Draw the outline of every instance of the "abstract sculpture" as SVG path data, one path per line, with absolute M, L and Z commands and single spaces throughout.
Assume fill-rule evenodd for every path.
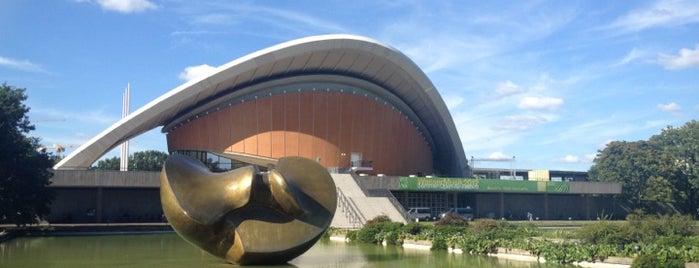
M 313 246 L 328 228 L 335 212 L 337 195 L 334 183 L 326 169 L 314 161 L 300 157 L 282 157 L 266 171 L 261 171 L 255 166 L 248 166 L 222 173 L 213 173 L 198 160 L 182 155 L 170 155 L 165 163 L 161 175 L 161 200 L 164 213 L 174 230 L 184 239 L 215 256 L 225 259 L 230 262 L 244 265 L 251 264 L 277 264 L 284 263 L 300 255 Z

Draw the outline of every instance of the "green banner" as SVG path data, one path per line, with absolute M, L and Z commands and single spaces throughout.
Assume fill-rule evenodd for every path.
M 569 182 L 539 181 L 526 181 L 504 180 L 465 179 L 457 178 L 437 178 L 415 177 L 401 177 L 399 181 L 399 190 L 429 191 L 462 191 L 485 192 L 504 192 L 545 193 L 569 193 Z

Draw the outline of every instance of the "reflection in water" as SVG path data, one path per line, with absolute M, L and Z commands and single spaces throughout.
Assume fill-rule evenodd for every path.
M 155 234 L 147 235 L 45 237 L 31 237 L 19 238 L 0 244 L 0 267 L 153 267 L 229 267 L 233 266 L 200 250 L 184 241 L 175 234 Z M 293 260 L 287 265 L 271 267 L 399 267 L 403 268 L 420 267 L 490 267 L 494 268 L 509 267 L 566 267 L 561 265 L 543 264 L 508 260 L 482 256 L 474 256 L 396 247 L 384 247 L 372 245 L 348 245 L 340 242 L 320 241 L 305 254 Z

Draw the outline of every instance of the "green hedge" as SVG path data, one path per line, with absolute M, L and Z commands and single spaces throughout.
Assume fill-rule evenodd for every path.
M 511 224 L 505 221 L 498 221 L 490 219 L 478 219 L 464 226 L 460 223 L 453 225 L 446 224 L 436 225 L 417 223 L 404 224 L 391 222 L 385 218 L 376 218 L 369 221 L 365 227 L 357 231 L 348 232 L 347 238 L 352 241 L 367 243 L 385 243 L 393 245 L 400 245 L 404 239 L 425 240 L 432 241 L 432 250 L 444 250 L 457 247 L 469 254 L 486 254 L 496 252 L 498 247 L 527 250 L 533 255 L 545 258 L 550 263 L 568 263 L 586 261 L 590 262 L 603 260 L 610 256 L 635 257 L 634 267 L 672 267 L 676 263 L 699 262 L 699 236 L 693 228 L 694 223 L 689 216 L 665 216 L 659 217 L 633 214 L 628 221 L 619 223 L 604 221 L 583 225 L 571 239 L 571 233 L 567 232 L 565 239 L 549 239 L 541 238 L 542 232 L 533 224 Z

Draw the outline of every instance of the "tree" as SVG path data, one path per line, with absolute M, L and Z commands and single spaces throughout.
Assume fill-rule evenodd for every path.
M 678 178 L 676 182 L 685 192 L 687 196 L 684 206 L 688 212 L 699 213 L 699 122 L 693 120 L 678 128 L 670 126 L 662 130 L 661 134 L 650 137 L 650 141 L 658 144 L 662 147 L 663 153 L 669 157 L 671 168 L 677 172 Z
M 650 144 L 644 141 L 628 142 L 622 141 L 620 142 L 616 141 L 608 144 L 598 155 L 594 160 L 594 164 L 589 171 L 589 175 L 593 180 L 619 182 L 622 186 L 622 192 L 620 197 L 624 200 L 629 201 L 632 209 L 643 208 L 647 207 L 649 201 L 646 191 L 649 187 L 649 182 L 658 181 L 650 178 L 654 175 L 653 164 L 653 160 L 654 150 Z
M 168 157 L 168 153 L 152 150 L 137 152 L 129 156 L 129 171 L 161 171 L 163 164 Z M 105 170 L 120 170 L 120 157 L 111 157 L 113 158 L 108 158 L 98 161 L 96 169 Z
M 53 198 L 53 191 L 48 187 L 52 174 L 50 170 L 53 160 L 51 155 L 37 150 L 40 145 L 38 138 L 25 136 L 31 131 L 35 129 L 26 115 L 30 109 L 22 103 L 27 99 L 24 88 L 16 88 L 3 83 L 0 87 L 0 147 L 3 151 L 0 155 L 0 222 L 6 222 L 21 225 L 35 223 L 42 217 L 50 212 L 49 206 Z
M 120 170 L 120 157 L 111 157 L 113 158 L 108 158 L 101 160 L 99 160 L 95 168 L 95 169 L 104 170 Z
M 622 184 L 622 192 L 620 196 L 624 201 L 628 201 L 631 209 L 644 209 L 650 212 L 667 212 L 667 208 L 678 212 L 696 214 L 699 210 L 699 164 L 697 160 L 699 156 L 699 123 L 692 121 L 680 128 L 666 127 L 661 134 L 653 136 L 647 141 L 638 141 L 634 142 L 618 141 L 609 143 L 604 149 L 599 152 L 589 172 L 590 180 L 618 182 Z
M 132 154 L 129 160 L 129 170 L 150 171 L 161 171 L 163 164 L 167 158 L 169 154 L 163 152 L 152 150 L 146 150 L 148 151 L 143 151 Z

